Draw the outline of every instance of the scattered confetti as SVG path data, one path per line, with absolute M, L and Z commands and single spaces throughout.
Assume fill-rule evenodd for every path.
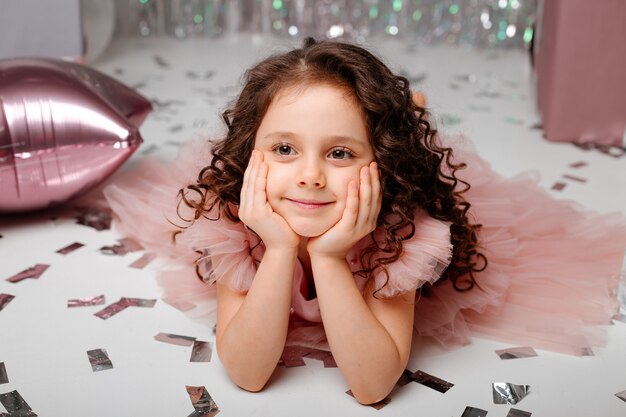
M 467 406 L 464 411 L 461 417 L 484 417 L 487 415 L 487 411 L 485 410 L 473 407 Z
M 615 396 L 616 396 L 622 400 L 626 402 L 626 390 L 620 392 L 615 394 Z
M 553 184 L 551 188 L 552 190 L 559 191 L 563 190 L 567 185 L 566 183 L 561 182 L 557 182 Z
M 14 296 L 9 294 L 1 293 L 0 294 L 0 311 L 1 311 L 16 297 Z
M 195 410 L 189 417 L 212 417 L 216 415 L 221 411 L 204 386 L 185 386 L 192 404 Z
M 99 249 L 103 254 L 110 255 L 115 255 L 122 256 L 127 253 L 142 250 L 143 248 L 138 242 L 133 239 L 129 238 L 118 239 L 118 244 L 111 246 L 104 246 Z
M 583 356 L 595 356 L 594 352 L 593 351 L 590 347 L 583 347 L 582 349 L 581 347 L 580 355 Z
M 337 367 L 336 363 L 331 353 L 323 350 L 299 346 L 286 346 L 284 350 L 278 365 L 286 367 L 296 367 L 305 365 L 303 358 L 305 357 L 323 361 L 325 368 Z
M 79 208 L 78 207 L 79 213 L 76 217 L 76 223 L 79 224 L 94 228 L 99 231 L 105 230 L 109 230 L 111 226 L 112 216 L 111 211 L 92 207 L 85 208 L 85 207 Z
M 613 321 L 619 321 L 625 323 L 626 323 L 626 315 L 621 313 L 616 313 L 612 318 Z M 2 309 L 1 296 L 0 294 L 0 310 Z
M 185 312 L 190 310 L 196 307 L 196 305 L 187 301 L 181 299 L 167 298 L 163 298 L 162 300 L 169 305 L 173 307 L 182 312 Z
M 105 320 L 122 311 L 128 307 L 153 307 L 157 301 L 154 299 L 149 299 L 129 298 L 123 297 L 118 301 L 111 304 L 98 312 L 94 313 L 94 315 L 104 320 Z
M 39 279 L 41 276 L 47 269 L 50 266 L 46 264 L 37 264 L 34 266 L 26 269 L 11 277 L 5 280 L 12 283 L 16 283 L 26 279 Z
M 111 369 L 114 368 L 105 349 L 95 349 L 87 351 L 88 358 L 94 372 Z
M 584 167 L 588 165 L 588 163 L 584 161 L 579 161 L 577 162 L 576 162 L 569 164 L 569 167 L 577 169 Z
M 567 179 L 583 183 L 587 182 L 587 179 L 581 177 L 575 176 L 568 174 L 563 174 L 562 177 Z
M 529 394 L 530 386 L 528 385 L 517 385 L 510 383 L 496 382 L 492 384 L 493 404 L 506 404 L 515 405 Z
M 76 307 L 91 306 L 101 305 L 105 303 L 105 295 L 99 295 L 97 296 L 87 297 L 76 299 L 72 299 L 68 300 L 67 305 L 68 308 Z
M 174 133 L 181 131 L 183 129 L 183 125 L 182 124 L 179 124 L 172 126 L 169 128 L 168 129 L 169 132 Z
M 543 126 L 542 123 L 538 122 L 530 126 L 531 130 L 543 130 Z
M 76 242 L 67 246 L 56 251 L 56 253 L 58 253 L 64 255 L 68 254 L 84 246 L 84 244 L 77 242 Z
M 442 393 L 444 393 L 454 386 L 454 384 L 438 378 L 419 370 L 411 375 L 412 379 L 416 382 L 426 386 Z
M 138 269 L 142 269 L 146 266 L 152 261 L 156 258 L 156 254 L 150 253 L 144 253 L 141 257 L 129 265 L 130 267 Z
M 9 381 L 6 369 L 4 362 L 0 362 L 0 384 L 4 384 L 9 382 Z
M 158 146 L 153 144 L 151 144 L 151 145 L 143 149 L 144 150 L 140 153 L 143 155 L 146 155 L 155 152 L 157 149 L 158 151 Z
M 528 346 L 522 347 L 516 347 L 503 349 L 495 351 L 498 356 L 503 360 L 524 358 L 537 356 L 536 352 L 533 348 Z
M 195 340 L 193 344 L 192 353 L 191 352 L 190 362 L 210 362 L 212 354 L 212 342 L 201 341 Z
M 159 67 L 164 68 L 169 68 L 170 66 L 169 62 L 160 56 L 156 55 L 154 56 L 153 57 L 154 61 Z
M 161 342 L 182 346 L 192 346 L 197 338 L 192 337 L 166 333 L 159 333 L 153 337 L 154 339 Z
M 9 415 L 3 413 L 2 415 L 10 417 L 16 416 L 23 417 L 37 417 L 37 416 L 28 405 L 18 392 L 19 391 L 15 390 L 14 391 L 2 394 L 0 394 L 0 402 L 5 408 Z
M 519 126 L 525 125 L 523 120 L 511 117 L 507 117 L 504 119 L 507 123 Z
M 525 411 L 513 408 L 511 408 L 508 413 L 506 417 L 531 417 L 532 413 Z

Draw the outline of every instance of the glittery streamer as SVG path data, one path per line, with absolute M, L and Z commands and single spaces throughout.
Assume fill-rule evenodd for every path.
M 129 265 L 130 267 L 138 269 L 142 269 L 146 266 L 153 260 L 156 258 L 156 254 L 150 253 L 146 253 Z
M 418 370 L 410 376 L 416 382 L 426 386 L 442 393 L 447 392 L 454 384 L 438 378 L 428 374 L 422 371 Z
M 9 382 L 9 381 L 6 369 L 5 364 L 4 362 L 0 362 L 0 384 L 4 384 Z
M 511 383 L 499 382 L 492 383 L 493 404 L 509 404 L 514 405 L 521 401 L 524 397 L 528 395 L 530 389 L 530 385 L 516 385 Z
M 559 191 L 563 190 L 567 185 L 566 183 L 561 182 L 557 182 L 553 184 L 551 188 L 552 190 Z
M 121 256 L 127 253 L 142 250 L 143 248 L 138 242 L 133 239 L 129 238 L 118 239 L 118 244 L 111 246 L 104 246 L 99 249 L 103 254 L 112 255 L 116 255 Z
M 533 348 L 528 346 L 522 347 L 515 347 L 498 350 L 495 351 L 498 356 L 503 360 L 524 358 L 537 356 L 536 352 Z
M 8 281 L 12 283 L 16 283 L 21 281 L 25 279 L 39 279 L 49 266 L 50 265 L 44 264 L 37 264 L 34 266 L 26 269 L 11 277 L 6 279 Z
M 154 336 L 154 339 L 161 342 L 182 346 L 192 346 L 197 338 L 191 337 L 161 332 Z
M 511 408 L 508 413 L 506 417 L 531 417 L 532 413 L 525 411 L 513 408 Z
M 582 183 L 586 183 L 588 179 L 580 177 L 571 175 L 569 174 L 563 174 L 562 176 L 563 178 L 571 180 Z
M 195 410 L 189 417 L 193 416 L 202 417 L 212 417 L 216 415 L 221 411 L 204 386 L 185 386 L 191 402 Z
M 114 368 L 105 349 L 95 349 L 87 351 L 88 358 L 94 372 L 111 369 Z
M 15 390 L 14 391 L 2 394 L 0 394 L 0 401 L 7 411 L 10 417 L 16 416 L 23 417 L 35 417 L 37 416 L 28 405 L 18 392 L 19 391 Z
M 104 210 L 96 208 L 91 207 L 89 208 L 77 208 L 81 211 L 76 217 L 76 223 L 79 224 L 94 228 L 99 231 L 104 230 L 109 230 L 111 226 L 112 216 L 111 212 L 108 210 Z
M 180 311 L 185 312 L 190 310 L 196 307 L 196 305 L 194 304 L 181 299 L 167 298 L 163 298 L 162 300 L 169 305 L 175 308 Z
M 580 161 L 576 162 L 569 164 L 569 167 L 573 168 L 578 169 L 580 168 L 588 165 L 588 163 L 584 161 Z
M 487 411 L 485 410 L 473 407 L 467 406 L 464 411 L 461 417 L 484 417 L 487 415 Z
M 615 394 L 615 396 L 626 402 L 626 390 L 619 392 Z
M 201 341 L 195 340 L 193 343 L 192 354 L 191 352 L 190 362 L 210 362 L 212 354 L 212 342 Z
M 64 255 L 68 254 L 84 246 L 84 244 L 77 242 L 76 242 L 67 246 L 56 251 L 56 253 L 58 253 Z
M 91 306 L 101 305 L 105 303 L 105 295 L 99 295 L 97 296 L 87 297 L 76 299 L 72 299 L 68 300 L 67 305 L 68 308 L 76 307 Z
M 1 311 L 16 297 L 14 296 L 9 294 L 1 293 L 0 296 L 0 311 Z

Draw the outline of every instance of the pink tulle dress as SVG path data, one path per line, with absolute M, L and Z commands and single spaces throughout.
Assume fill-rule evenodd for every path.
M 467 344 L 471 335 L 576 355 L 586 354 L 592 347 L 605 345 L 605 328 L 618 308 L 616 294 L 626 241 L 626 220 L 621 214 L 601 215 L 577 210 L 572 203 L 555 200 L 540 188 L 532 176 L 505 179 L 493 172 L 487 162 L 478 157 L 465 138 L 444 138 L 445 144 L 454 148 L 456 160 L 465 162 L 468 167 L 457 175 L 472 185 L 465 197 L 472 205 L 470 211 L 473 221 L 484 225 L 480 230 L 480 248 L 488 260 L 488 269 L 476 275 L 479 287 L 466 292 L 457 292 L 447 280 L 435 286 L 428 296 L 418 296 L 415 308 L 415 329 L 418 334 L 433 337 L 445 345 Z M 212 221 L 202 218 L 190 224 L 181 221 L 177 213 L 179 189 L 194 182 L 200 169 L 210 162 L 210 144 L 206 141 L 192 141 L 183 146 L 175 162 L 167 164 L 151 159 L 143 160 L 139 167 L 105 188 L 105 197 L 116 215 L 116 225 L 122 234 L 138 239 L 145 247 L 168 260 L 158 271 L 158 280 L 164 291 L 164 298 L 197 304 L 195 316 L 207 315 L 215 306 L 215 282 L 221 280 L 237 291 L 245 292 L 249 289 L 264 250 L 262 242 L 242 224 L 222 218 Z M 381 297 L 392 297 L 437 281 L 449 263 L 452 253 L 449 225 L 420 211 L 416 214 L 414 238 L 406 242 L 400 259 L 388 266 L 389 281 L 382 273 L 372 277 Z M 302 266 L 298 263 L 293 277 L 292 314 L 288 343 L 327 348 L 317 300 L 308 298 L 306 279 Z M 368 235 L 348 253 L 347 260 L 353 272 L 361 269 L 359 251 L 371 241 Z M 187 227 L 173 239 L 173 223 Z M 366 280 L 356 273 L 353 278 L 362 291 Z M 185 218 L 192 218 L 184 204 L 178 211 Z

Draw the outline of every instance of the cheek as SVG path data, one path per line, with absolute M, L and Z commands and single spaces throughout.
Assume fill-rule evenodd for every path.
M 285 179 L 289 177 L 286 173 L 284 169 L 281 169 L 281 167 L 276 165 L 268 164 L 268 174 L 266 184 L 266 191 L 267 197 L 270 202 L 275 200 L 279 198 L 282 193 L 285 189 L 287 184 Z

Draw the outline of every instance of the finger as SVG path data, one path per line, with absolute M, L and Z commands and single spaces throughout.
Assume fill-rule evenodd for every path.
M 254 188 L 253 184 L 256 176 L 257 152 L 253 150 L 249 163 L 244 175 L 244 186 L 242 189 L 242 194 L 244 198 L 242 200 L 242 210 L 249 208 L 253 201 L 254 193 Z
M 258 173 L 256 178 L 255 185 L 254 203 L 256 208 L 260 208 L 264 206 L 267 202 L 266 189 L 268 169 L 268 165 L 261 160 L 258 163 Z
M 348 185 L 348 190 L 346 200 L 346 204 L 342 218 L 340 222 L 343 222 L 350 227 L 354 227 L 356 223 L 358 214 L 359 206 L 359 200 L 358 189 L 355 181 L 350 181 Z
M 372 162 L 370 165 L 370 169 L 372 188 L 372 194 L 371 198 L 372 202 L 372 213 L 374 221 L 376 221 L 380 212 L 382 203 L 382 194 L 380 176 L 379 168 L 377 162 Z
M 371 214 L 370 214 L 372 202 L 371 200 L 372 196 L 372 192 L 371 179 L 370 171 L 368 166 L 361 168 L 360 172 L 359 207 L 358 215 L 357 220 L 357 226 L 363 226 L 369 221 Z

